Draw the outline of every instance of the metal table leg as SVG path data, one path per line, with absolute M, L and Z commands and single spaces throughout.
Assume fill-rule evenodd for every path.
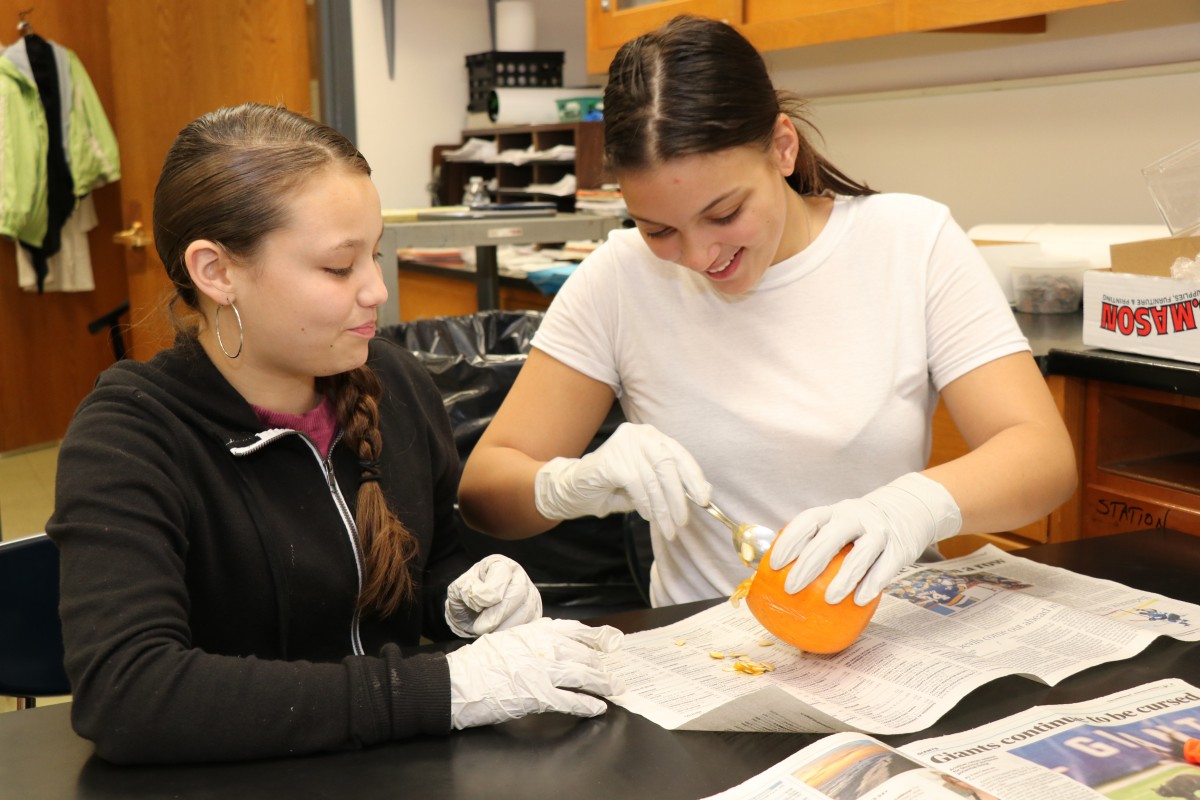
M 477 304 L 480 311 L 499 309 L 499 283 L 497 245 L 480 245 L 475 248 L 476 257 Z

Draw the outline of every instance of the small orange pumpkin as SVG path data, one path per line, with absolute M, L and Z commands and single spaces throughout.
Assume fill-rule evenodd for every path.
M 784 582 L 794 561 L 782 570 L 773 570 L 769 564 L 769 553 L 762 558 L 745 596 L 749 609 L 762 626 L 780 639 L 804 651 L 821 654 L 836 653 L 848 647 L 865 629 L 880 601 L 881 594 L 865 606 L 857 606 L 852 594 L 833 606 L 825 601 L 826 588 L 836 575 L 852 545 L 848 543 L 830 562 L 824 571 L 807 586 L 796 594 L 788 594 L 784 589 Z
M 1185 743 L 1183 748 L 1184 758 L 1188 763 L 1195 765 L 1200 765 L 1200 739 L 1196 738 L 1189 738 Z

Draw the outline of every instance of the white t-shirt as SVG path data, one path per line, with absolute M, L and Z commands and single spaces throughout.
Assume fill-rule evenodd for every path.
M 734 298 L 717 292 L 703 276 L 654 256 L 636 230 L 618 230 L 582 264 L 559 291 L 531 344 L 575 370 L 612 386 L 629 421 L 650 424 L 679 441 L 695 457 L 713 488 L 713 500 L 732 518 L 780 529 L 803 509 L 861 496 L 901 475 L 926 467 L 938 390 L 970 370 L 1002 356 L 1029 349 L 1002 292 L 979 253 L 943 205 L 913 195 L 885 194 L 836 199 L 828 224 L 808 249 L 769 268 L 754 290 Z M 750 574 L 734 553 L 728 529 L 696 508 L 670 543 L 654 529 L 651 600 L 657 606 L 728 595 Z

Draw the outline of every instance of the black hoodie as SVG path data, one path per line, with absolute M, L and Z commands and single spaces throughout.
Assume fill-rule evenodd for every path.
M 326 464 L 306 435 L 293 431 L 264 431 L 252 408 L 222 376 L 197 344 L 183 339 L 145 364 L 126 360 L 105 371 L 77 411 L 59 453 L 55 511 L 46 529 L 61 551 L 61 608 L 76 731 L 95 742 L 99 756 L 117 762 L 164 762 L 250 759 L 352 747 L 450 729 L 449 672 L 442 654 L 402 657 L 396 645 L 416 644 L 422 634 L 434 640 L 452 638 L 442 615 L 447 584 L 471 565 L 454 530 L 453 510 L 460 467 L 440 394 L 414 356 L 386 339 L 371 342 L 369 363 L 381 380 L 382 487 L 392 507 L 419 542 L 421 552 L 412 567 L 419 599 L 387 619 L 355 614 L 361 567 L 352 515 L 361 472 L 354 452 L 337 441 Z

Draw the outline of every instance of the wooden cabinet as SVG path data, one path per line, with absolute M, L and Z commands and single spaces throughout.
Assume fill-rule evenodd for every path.
M 397 280 L 401 321 L 447 316 L 457 316 L 477 313 L 479 307 L 474 272 L 468 272 L 458 275 L 445 271 L 441 274 L 406 269 L 401 265 Z M 499 308 L 505 310 L 545 310 L 553 298 L 528 287 L 502 284 L 499 289 Z
M 987 541 L 1009 550 L 1031 545 L 1164 526 L 1200 536 L 1200 398 L 1118 384 L 1052 375 L 1046 379 L 1077 449 L 1081 475 L 1080 488 L 1068 502 L 1043 519 L 1012 532 L 954 537 L 941 545 L 945 555 L 962 555 Z M 934 420 L 931 464 L 943 463 L 968 451 L 944 408 L 939 404 Z
M 792 0 L 662 0 L 629 4 L 627 0 L 587 0 L 587 63 L 589 74 L 604 74 L 620 45 L 683 12 L 725 20 L 737 27 L 759 50 L 766 51 L 899 33 L 988 26 L 987 31 L 1045 32 L 1044 15 L 1053 12 L 1128 0 L 810 0 L 800 4 Z
M 986 543 L 994 544 L 1005 550 L 1014 550 L 1036 544 L 1073 540 L 1082 537 L 1081 516 L 1082 491 L 1077 490 L 1073 496 L 1047 516 L 1015 530 L 984 534 L 967 534 L 951 538 L 940 544 L 940 548 L 947 557 L 954 557 L 969 553 Z M 1076 464 L 1082 464 L 1085 385 L 1081 379 L 1052 375 L 1046 378 L 1048 387 L 1076 448 Z M 949 461 L 969 452 L 969 448 L 959 433 L 943 404 L 939 401 L 933 420 L 933 438 L 929 463 L 931 466 Z
M 530 184 L 554 184 L 568 174 L 574 173 L 578 189 L 598 189 L 605 181 L 603 162 L 603 122 L 567 123 L 464 130 L 462 135 L 464 143 L 468 138 L 495 140 L 498 151 L 535 149 L 544 152 L 560 145 L 575 146 L 574 160 L 534 160 L 521 165 L 475 161 L 441 161 L 442 203 L 456 206 L 461 200 L 464 187 L 472 176 L 482 177 L 486 183 L 495 178 L 498 188 L 491 196 L 494 202 L 555 201 L 560 212 L 574 211 L 574 194 L 565 197 L 524 191 Z
M 1083 524 L 1089 536 L 1156 527 L 1169 527 L 1200 536 L 1200 398 L 1096 381 L 1088 382 L 1084 433 Z
M 899 0 L 816 0 L 802 4 L 781 0 L 745 0 L 745 16 L 739 29 L 761 52 L 822 43 L 880 36 L 899 32 L 898 12 Z
M 596 74 L 606 72 L 615 52 L 623 43 L 659 26 L 679 14 L 693 14 L 724 20 L 736 25 L 742 21 L 743 0 L 633 0 L 586 0 L 587 58 L 588 73 Z

